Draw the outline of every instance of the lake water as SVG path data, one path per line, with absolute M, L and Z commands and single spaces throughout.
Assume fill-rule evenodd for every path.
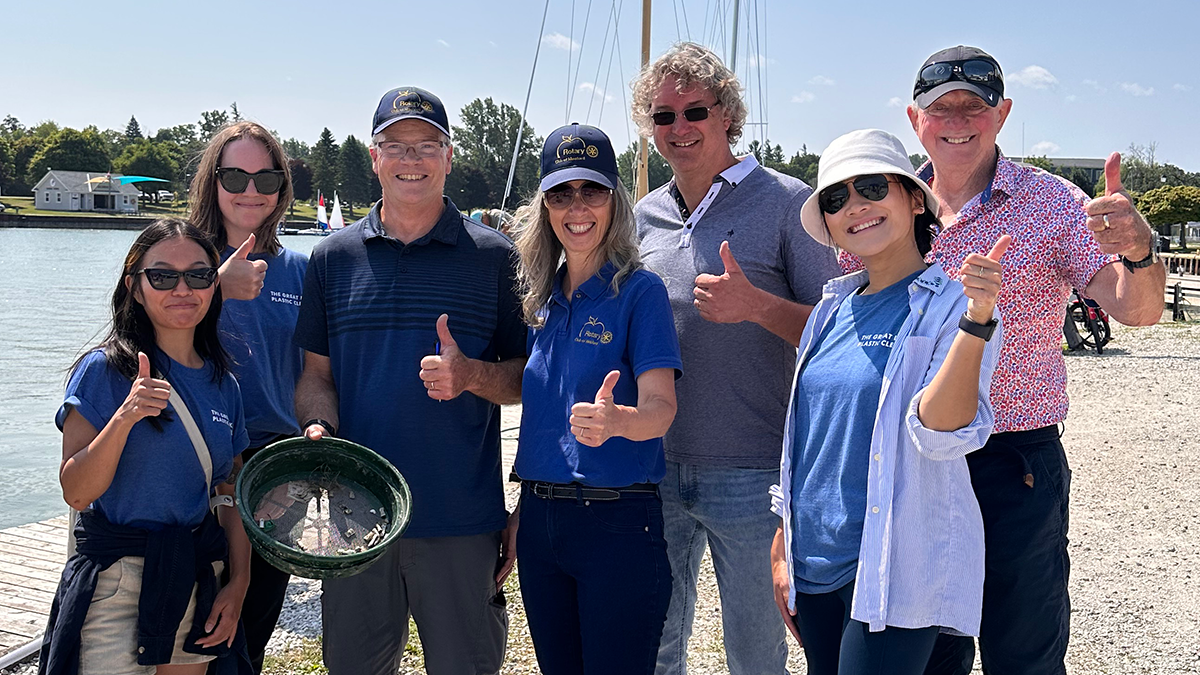
M 128 231 L 0 229 L 0 528 L 43 520 L 66 512 L 57 477 L 61 456 L 61 435 L 54 423 L 54 416 L 61 403 L 68 369 L 78 355 L 91 346 L 103 335 L 109 316 L 108 305 L 125 255 L 138 232 Z M 321 238 L 306 236 L 281 237 L 284 246 L 307 254 Z

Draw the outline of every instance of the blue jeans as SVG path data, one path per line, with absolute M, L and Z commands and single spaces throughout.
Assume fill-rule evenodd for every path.
M 672 595 L 658 655 L 656 675 L 686 675 L 687 646 L 695 611 L 697 577 L 706 545 L 710 547 L 720 593 L 726 657 L 730 675 L 780 675 L 786 673 L 787 647 L 785 641 L 786 630 L 774 600 L 769 550 L 780 519 L 770 511 L 769 487 L 778 482 L 779 470 L 712 467 L 668 461 L 666 476 L 661 483 L 666 538 L 673 579 Z
M 672 584 L 663 533 L 661 500 L 653 494 L 627 496 L 615 501 L 589 501 L 539 498 L 522 486 L 517 549 L 519 558 L 518 571 L 528 624 L 541 672 L 547 675 L 652 675 Z
M 984 448 L 966 456 L 985 529 L 985 579 L 979 643 L 983 672 L 987 675 L 1066 675 L 1064 662 L 1069 636 L 1070 604 L 1067 590 L 1069 567 L 1067 544 L 1070 471 L 1056 425 L 1027 431 L 993 434 Z M 943 635 L 939 637 L 925 675 L 967 675 L 972 669 L 975 647 L 972 638 Z

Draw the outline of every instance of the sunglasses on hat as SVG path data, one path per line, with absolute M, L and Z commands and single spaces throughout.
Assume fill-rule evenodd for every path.
M 883 174 L 871 174 L 857 177 L 852 182 L 854 189 L 865 199 L 876 202 L 881 201 L 887 197 L 892 180 Z M 832 215 L 842 210 L 849 199 L 849 188 L 845 182 L 822 189 L 818 196 L 818 205 L 824 213 Z
M 687 121 L 696 122 L 704 120 L 708 118 L 711 109 L 722 103 L 718 101 L 711 106 L 702 106 L 694 107 L 683 110 L 681 114 Z M 652 122 L 657 126 L 665 126 L 673 124 L 677 118 L 677 114 L 673 111 L 662 111 L 651 114 Z
M 156 290 L 164 291 L 173 290 L 178 284 L 180 278 L 182 277 L 189 288 L 197 290 L 211 288 L 218 276 L 218 269 L 211 267 L 188 270 L 182 272 L 177 270 L 154 268 L 148 268 L 137 271 L 134 275 L 144 274 L 151 287 Z
M 915 87 L 917 95 L 927 92 L 937 86 L 953 80 L 975 83 L 992 87 L 1003 79 L 999 66 L 989 61 L 982 59 L 968 59 L 956 61 L 937 62 L 924 67 L 919 73 Z
M 250 180 L 254 180 L 255 186 L 258 193 L 268 195 L 277 193 L 283 186 L 286 179 L 284 170 L 278 169 L 263 170 L 255 173 L 249 173 L 241 169 L 232 167 L 221 167 L 216 170 L 216 174 L 221 185 L 227 192 L 238 194 L 245 192 L 249 184 Z

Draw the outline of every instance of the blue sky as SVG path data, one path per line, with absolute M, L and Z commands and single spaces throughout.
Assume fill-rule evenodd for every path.
M 48 118 L 65 125 L 123 129 L 132 114 L 146 131 L 198 120 L 200 112 L 237 102 L 242 113 L 287 136 L 313 143 L 326 125 L 338 137 L 368 137 L 370 117 L 381 94 L 395 86 L 416 84 L 441 96 L 456 123 L 457 111 L 472 98 L 490 96 L 520 108 L 525 101 L 544 0 L 443 0 L 439 2 L 309 2 L 106 3 L 65 1 L 9 4 L 4 8 L 6 72 L 0 83 L 0 116 L 12 114 L 28 125 Z M 998 142 L 1006 153 L 1098 158 L 1131 145 L 1157 143 L 1157 159 L 1200 172 L 1200 137 L 1195 122 L 1200 104 L 1200 47 L 1196 37 L 1200 6 L 1195 0 L 1079 3 L 1040 2 L 972 3 L 830 2 L 743 0 L 737 72 L 749 86 L 753 121 L 767 121 L 767 134 L 790 154 L 804 145 L 818 153 L 836 136 L 856 128 L 879 127 L 898 134 L 912 153 L 921 151 L 904 114 L 917 68 L 930 52 L 960 43 L 980 46 L 997 57 L 1004 69 L 1014 110 Z M 622 148 L 633 134 L 622 92 L 634 75 L 639 58 L 640 0 L 590 0 L 551 0 L 527 119 L 541 136 L 567 121 L 599 123 Z M 651 58 L 683 36 L 711 45 L 724 56 L 728 51 L 732 0 L 654 0 Z M 601 46 L 614 4 L 620 5 L 616 59 Z M 755 137 L 763 127 L 748 127 L 747 140 Z M 575 95 L 568 120 L 568 91 Z

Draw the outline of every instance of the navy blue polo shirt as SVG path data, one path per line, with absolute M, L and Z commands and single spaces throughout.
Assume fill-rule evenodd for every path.
M 464 217 L 448 199 L 441 218 L 429 233 L 407 245 L 385 234 L 377 203 L 365 218 L 326 238 L 312 250 L 294 339 L 301 348 L 329 358 L 338 398 L 339 436 L 370 448 L 392 462 L 405 478 L 413 494 L 413 516 L 405 537 L 462 536 L 502 530 L 506 523 L 500 469 L 500 407 L 469 392 L 444 403 L 430 398 L 419 376 L 421 358 L 432 354 L 437 337 L 435 323 L 440 313 L 449 315 L 449 329 L 466 357 L 493 362 L 524 356 L 526 331 L 515 286 L 515 252 L 507 236 Z
M 615 436 L 596 448 L 580 444 L 570 431 L 569 418 L 573 404 L 593 401 L 607 374 L 614 369 L 622 373 L 614 390 L 614 403 L 636 407 L 638 398 L 636 377 L 655 368 L 673 368 L 680 377 L 682 366 L 674 321 L 664 282 L 654 273 L 637 269 L 612 292 L 611 281 L 616 269 L 610 262 L 575 291 L 570 301 L 561 293 L 565 267 L 560 269 L 551 298 L 542 312 L 547 321 L 542 328 L 529 332 L 529 358 L 523 375 L 521 432 L 514 470 L 521 479 L 559 483 L 577 482 L 595 487 L 621 487 L 638 483 L 657 483 L 666 475 L 662 438 L 637 442 Z

